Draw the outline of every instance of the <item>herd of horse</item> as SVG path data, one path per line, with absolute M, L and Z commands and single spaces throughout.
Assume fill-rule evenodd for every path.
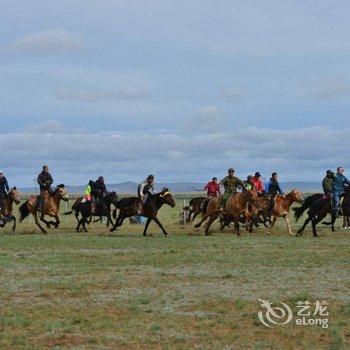
M 307 217 L 303 225 L 298 231 L 296 235 L 301 235 L 307 225 L 311 222 L 313 235 L 318 236 L 316 226 L 332 212 L 331 201 L 320 194 L 315 194 L 304 199 L 299 191 L 293 190 L 285 195 L 276 195 L 272 207 L 270 200 L 267 196 L 259 196 L 255 190 L 247 190 L 230 196 L 224 206 L 222 206 L 221 197 L 198 197 L 191 199 L 188 206 L 182 209 L 187 218 L 186 222 L 192 222 L 201 214 L 201 219 L 194 227 L 198 229 L 206 221 L 205 234 L 209 235 L 211 224 L 219 218 L 221 230 L 233 223 L 236 234 L 240 235 L 240 224 L 244 225 L 248 231 L 252 232 L 254 227 L 258 227 L 262 224 L 266 227 L 268 234 L 280 216 L 285 219 L 289 234 L 293 234 L 290 223 L 290 213 L 293 203 L 300 203 L 301 206 L 292 208 L 294 212 L 294 216 L 297 222 L 306 211 Z M 76 199 L 70 211 L 63 214 L 66 215 L 74 214 L 77 220 L 76 232 L 80 231 L 80 226 L 87 233 L 86 224 L 90 223 L 93 217 L 98 217 L 97 222 L 103 217 L 107 217 L 107 226 L 112 225 L 110 232 L 114 231 L 123 224 L 124 220 L 139 214 L 140 199 L 136 196 L 119 199 L 117 194 L 113 191 L 99 199 L 94 209 L 91 204 L 82 197 Z M 44 223 L 47 228 L 58 227 L 60 223 L 59 217 L 60 207 L 60 202 L 69 200 L 68 192 L 63 184 L 56 187 L 52 192 L 46 194 L 43 209 L 38 212 L 37 205 L 38 196 L 32 195 L 19 207 L 20 221 L 21 223 L 30 213 L 43 234 L 47 232 L 39 221 Z M 164 187 L 162 191 L 152 196 L 143 203 L 141 215 L 147 218 L 142 235 L 147 236 L 147 228 L 153 220 L 167 237 L 168 233 L 157 216 L 159 209 L 165 204 L 175 208 L 175 201 L 168 189 Z M 0 219 L 0 227 L 4 227 L 7 222 L 13 222 L 12 230 L 16 230 L 16 218 L 13 214 L 13 204 L 20 204 L 21 200 L 19 192 L 15 186 L 9 192 L 3 200 Z M 344 226 L 350 227 L 350 188 L 345 191 L 341 204 L 340 213 L 344 218 Z M 333 216 L 331 222 L 322 222 L 334 229 L 335 219 Z M 56 220 L 45 220 L 46 215 Z

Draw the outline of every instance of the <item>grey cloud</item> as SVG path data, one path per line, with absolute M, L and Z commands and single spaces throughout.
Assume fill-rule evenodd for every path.
M 78 34 L 72 33 L 68 31 L 60 29 L 50 29 L 42 31 L 28 34 L 18 39 L 4 48 L 8 50 L 16 52 L 27 53 L 64 53 L 84 50 L 86 46 L 84 38 Z
M 129 100 L 133 101 L 142 100 L 149 96 L 149 90 L 145 88 L 124 88 L 116 92 L 98 91 L 78 90 L 74 90 L 60 89 L 55 92 L 55 99 L 62 100 L 73 101 L 90 103 L 102 101 L 107 100 Z
M 330 100 L 346 98 L 350 98 L 350 82 L 344 79 L 340 78 L 323 78 L 325 79 L 306 80 L 299 82 L 299 91 L 303 97 L 311 98 L 315 98 L 321 100 Z
M 279 130 L 252 128 L 214 134 L 180 134 L 164 131 L 142 132 L 76 133 L 61 133 L 57 134 L 47 133 L 25 132 L 0 135 L 0 146 L 3 151 L 2 163 L 7 165 L 4 170 L 13 181 L 30 181 L 27 174 L 25 180 L 23 174 L 35 173 L 44 162 L 49 164 L 57 180 L 69 183 L 83 181 L 101 173 L 107 176 L 109 182 L 140 179 L 150 171 L 156 173 L 157 177 L 171 181 L 178 180 L 203 180 L 214 175 L 223 176 L 228 166 L 234 166 L 241 177 L 256 170 L 269 174 L 274 170 L 279 172 L 283 180 L 316 180 L 321 178 L 325 169 L 334 168 L 340 164 L 348 168 L 350 164 L 346 163 L 347 155 L 346 150 L 350 148 L 349 129 L 336 129 L 321 127 L 312 127 L 304 129 Z M 15 170 L 21 168 L 21 173 Z

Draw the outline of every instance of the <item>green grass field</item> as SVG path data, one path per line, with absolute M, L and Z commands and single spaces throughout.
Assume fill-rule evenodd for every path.
M 350 347 L 349 240 L 350 232 L 339 228 L 334 234 L 327 228 L 320 228 L 321 238 L 314 239 L 309 230 L 300 238 L 288 236 L 283 220 L 269 237 L 264 228 L 252 233 L 243 232 L 239 238 L 228 230 L 219 233 L 217 224 L 213 226 L 212 235 L 205 238 L 202 230 L 196 231 L 190 226 L 176 225 L 182 205 L 180 199 L 177 208 L 162 207 L 160 217 L 170 234 L 167 239 L 153 223 L 149 230 L 153 237 L 142 237 L 142 226 L 127 224 L 112 234 L 101 224 L 90 225 L 88 234 L 75 233 L 75 217 L 67 217 L 60 227 L 43 236 L 28 219 L 19 225 L 15 234 L 11 234 L 10 225 L 0 232 L 0 349 L 32 349 L 55 348 L 96 349 L 137 348 L 264 349 L 344 349 Z M 258 298 L 276 302 L 284 301 L 294 309 L 297 300 L 326 300 L 329 304 L 329 325 L 327 329 L 317 326 L 277 325 L 269 329 L 260 323 L 257 314 L 260 309 Z

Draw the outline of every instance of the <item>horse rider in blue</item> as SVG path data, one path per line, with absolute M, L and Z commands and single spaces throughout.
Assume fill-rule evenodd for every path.
M 335 175 L 332 186 L 333 198 L 333 205 L 332 216 L 335 218 L 339 217 L 338 216 L 339 207 L 340 203 L 341 196 L 344 191 L 346 185 L 350 186 L 350 181 L 343 175 L 344 171 L 344 167 L 339 167 L 337 168 L 337 172 Z

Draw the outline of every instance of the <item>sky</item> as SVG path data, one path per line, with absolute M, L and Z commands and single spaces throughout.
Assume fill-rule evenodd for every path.
M 350 171 L 349 157 L 350 141 L 349 111 L 350 103 L 350 2 L 339 0 L 331 5 L 329 1 L 269 0 L 262 1 L 128 0 L 49 0 L 2 0 L 0 16 L 0 147 L 1 151 L 0 170 L 4 172 L 11 185 L 30 186 L 44 164 L 48 164 L 56 184 L 61 183 L 80 185 L 100 175 L 105 176 L 107 182 L 141 181 L 151 172 L 159 182 L 190 181 L 205 181 L 213 176 L 224 177 L 229 167 L 233 167 L 241 178 L 259 170 L 267 180 L 272 171 L 278 171 L 281 181 L 321 181 L 325 170 L 343 166 Z

